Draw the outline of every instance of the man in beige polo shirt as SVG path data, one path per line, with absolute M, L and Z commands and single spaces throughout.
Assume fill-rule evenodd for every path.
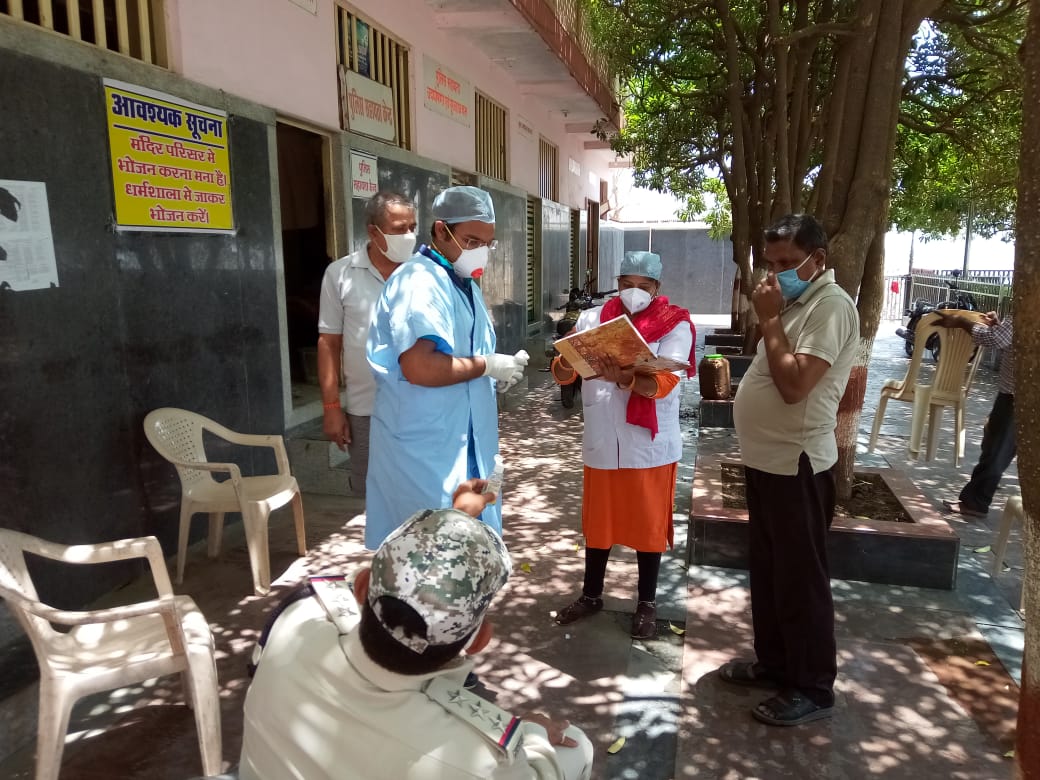
M 835 507 L 836 415 L 858 348 L 859 322 L 855 304 L 835 281 L 833 270 L 826 270 L 827 235 L 812 215 L 786 215 L 765 232 L 767 275 L 752 295 L 762 334 L 754 360 L 739 385 L 734 407 L 734 418 L 745 469 L 750 542 L 749 558 L 755 661 L 732 660 L 720 669 L 720 678 L 729 683 L 780 689 L 777 694 L 754 707 L 751 715 L 768 725 L 796 725 L 831 716 L 834 702 L 833 685 L 836 675 L 834 615 L 825 542 Z

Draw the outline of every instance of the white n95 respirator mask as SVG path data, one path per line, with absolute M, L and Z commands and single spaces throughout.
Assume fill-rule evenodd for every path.
M 459 277 L 464 279 L 468 278 L 479 279 L 482 275 L 487 265 L 489 257 L 489 246 L 483 246 L 475 249 L 463 250 L 453 265 L 455 272 Z
M 639 288 L 630 288 L 620 291 L 620 297 L 626 309 L 633 314 L 640 312 L 647 308 L 653 300 L 652 295 L 644 290 Z

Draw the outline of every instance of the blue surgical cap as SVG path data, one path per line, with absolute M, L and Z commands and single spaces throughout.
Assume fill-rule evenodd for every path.
M 658 254 L 646 251 L 631 251 L 626 253 L 620 267 L 619 276 L 634 275 L 642 276 L 660 281 L 662 270 L 661 258 Z
M 432 210 L 434 218 L 449 223 L 456 223 L 470 221 L 477 221 L 494 224 L 495 220 L 494 208 L 490 194 L 484 190 L 471 186 L 457 186 L 443 190 L 434 200 Z

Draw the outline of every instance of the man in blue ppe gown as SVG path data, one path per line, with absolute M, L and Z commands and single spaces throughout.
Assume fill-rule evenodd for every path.
M 520 380 L 529 356 L 523 351 L 510 355 L 495 353 L 496 337 L 479 287 L 472 282 L 480 277 L 496 244 L 494 207 L 487 191 L 462 185 L 445 190 L 434 200 L 431 240 L 390 277 L 375 308 L 367 346 L 367 355 L 377 386 L 371 431 L 366 514 L 365 545 L 374 550 L 405 518 L 428 507 L 450 508 L 455 487 L 468 478 L 488 478 L 498 451 L 498 421 L 495 391 L 503 392 Z M 482 511 L 480 519 L 501 534 L 501 502 L 495 502 Z

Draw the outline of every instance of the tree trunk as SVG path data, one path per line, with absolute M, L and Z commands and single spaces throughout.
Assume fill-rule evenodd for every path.
M 1018 190 L 1015 268 L 1015 319 L 1016 391 L 1015 410 L 1018 440 L 1018 469 L 1027 525 L 1024 587 L 1026 596 L 1026 632 L 1018 722 L 1016 756 L 1021 777 L 1031 780 L 1040 779 L 1040 611 L 1040 529 L 1036 526 L 1040 516 L 1040 352 L 1035 348 L 1036 334 L 1040 328 L 1040 310 L 1034 303 L 1040 299 L 1040 201 L 1040 7 L 1034 2 L 1030 7 L 1022 58 L 1024 74 L 1023 121 Z
M 868 367 L 883 302 L 884 250 L 884 234 L 880 233 L 873 241 L 869 250 L 857 305 L 860 321 L 860 343 L 856 361 L 850 374 L 850 378 L 838 410 L 836 433 L 838 456 L 836 483 L 837 496 L 839 500 L 846 499 L 851 495 L 860 417 L 862 412 L 868 377 Z
M 819 211 L 828 230 L 833 231 L 828 262 L 835 267 L 837 282 L 857 300 L 860 319 L 860 350 L 839 409 L 836 433 L 839 455 L 836 485 L 838 498 L 847 498 L 851 493 L 858 427 L 865 395 L 869 358 L 880 317 L 883 295 L 884 238 L 888 222 L 889 196 L 903 68 L 913 32 L 923 18 L 924 8 L 902 0 L 866 0 L 859 6 L 861 34 L 843 44 L 848 49 L 839 60 L 839 82 L 833 89 L 843 93 L 840 116 L 830 116 L 827 141 L 853 153 L 839 154 L 832 148 L 826 149 L 834 164 L 821 184 Z

